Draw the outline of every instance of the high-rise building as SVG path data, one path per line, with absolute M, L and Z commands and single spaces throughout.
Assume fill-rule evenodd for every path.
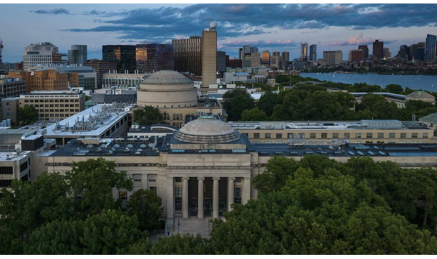
M 116 73 L 117 71 L 117 63 L 108 61 L 95 59 L 92 59 L 86 63 L 85 66 L 89 66 L 93 68 L 96 73 L 97 79 L 97 88 L 102 88 L 102 83 L 103 75 L 107 73 Z
M 284 51 L 283 53 L 282 51 L 282 67 L 284 70 L 288 70 L 289 60 L 289 53 L 288 51 Z
M 355 50 L 351 50 L 349 53 L 349 61 L 359 61 L 363 60 L 364 55 L 364 51 L 361 49 L 357 49 Z
M 171 44 L 160 44 L 153 43 L 149 44 L 136 44 L 136 66 L 139 73 L 152 73 L 153 71 L 168 70 L 174 70 L 173 45 Z
M 44 42 L 39 44 L 32 44 L 24 49 L 23 56 L 23 69 L 26 70 L 31 67 L 39 65 L 46 65 L 55 63 L 59 63 L 60 59 L 62 61 L 60 54 L 58 52 L 58 48 L 49 42 Z
M 282 60 L 280 54 L 280 52 L 276 51 L 274 51 L 271 56 L 270 61 L 270 67 L 278 69 L 281 69 L 282 64 Z
M 243 67 L 255 67 L 259 66 L 260 62 L 261 61 L 256 59 L 260 57 L 257 47 L 252 47 L 248 45 L 246 45 L 242 47 L 244 48 L 239 48 L 239 56 L 242 61 Z
M 261 58 L 261 64 L 267 66 L 265 67 L 270 67 L 270 54 L 268 50 L 264 50 L 262 53 Z
M 317 45 L 313 44 L 310 47 L 310 53 L 309 60 L 312 61 L 317 61 Z
M 2 52 L 3 46 L 4 48 L 3 42 L 0 37 L 0 69 L 1 71 L 3 67 L 2 56 Z
M 406 60 L 412 59 L 410 57 L 413 51 L 412 52 L 411 48 L 406 45 L 401 45 L 397 55 L 396 57 L 399 59 Z M 412 44 L 415 45 L 417 44 Z
M 426 40 L 425 53 L 425 60 L 429 61 L 435 58 L 436 56 L 436 48 L 437 36 L 435 35 L 427 34 Z
M 323 59 L 325 60 L 326 64 L 330 65 L 339 64 L 342 62 L 342 51 L 340 50 L 336 50 L 338 51 L 323 51 Z
M 383 42 L 379 41 L 380 40 L 375 40 L 373 43 L 373 58 L 376 59 L 380 59 L 384 58 L 384 51 Z
M 102 45 L 102 57 L 103 61 L 116 62 L 117 68 L 118 73 L 135 73 L 136 67 L 136 46 L 132 45 Z
M 217 71 L 220 72 L 225 72 L 226 70 L 226 52 L 222 51 L 217 51 Z
M 384 48 L 383 50 L 384 54 L 384 58 L 391 58 L 391 53 L 389 49 L 390 48 Z
M 201 46 L 202 50 L 202 88 L 208 88 L 210 84 L 215 84 L 217 79 L 217 38 L 216 23 L 212 22 L 210 25 L 209 29 L 205 29 L 202 33 L 202 42 Z
M 74 64 L 84 66 L 87 61 L 87 45 L 71 45 L 71 50 L 68 51 L 68 62 L 70 65 Z
M 363 57 L 364 59 L 368 59 L 369 57 L 369 50 L 367 45 L 359 45 L 358 48 L 359 49 L 363 50 Z
M 202 66 L 201 43 L 201 37 L 197 36 L 192 36 L 188 39 L 173 39 L 172 42 L 174 54 L 174 70 L 181 72 L 188 72 L 199 76 L 202 75 Z
M 307 61 L 308 51 L 308 44 L 306 43 L 301 43 L 301 53 L 300 60 L 303 61 Z

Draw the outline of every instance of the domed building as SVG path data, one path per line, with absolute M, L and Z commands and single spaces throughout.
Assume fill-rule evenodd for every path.
M 155 73 L 150 76 L 141 83 L 137 93 L 137 102 L 138 106 L 150 106 L 158 108 L 170 108 L 197 107 L 197 91 L 192 80 L 175 71 L 164 70 Z
M 219 101 L 215 99 L 198 99 L 197 95 L 198 89 L 194 87 L 194 82 L 183 75 L 175 71 L 166 70 L 162 70 L 151 75 L 140 84 L 140 87 L 137 92 L 137 104 L 139 107 L 150 106 L 158 108 L 163 116 L 164 121 L 170 125 L 178 127 L 182 126 L 187 115 L 192 115 L 202 113 L 214 114 L 226 119 L 225 113 Z

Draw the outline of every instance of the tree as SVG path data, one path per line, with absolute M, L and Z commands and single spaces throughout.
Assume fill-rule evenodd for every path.
M 395 84 L 390 84 L 385 87 L 385 90 L 391 93 L 400 94 L 404 91 L 403 87 L 401 85 Z
M 242 113 L 241 120 L 244 121 L 268 121 L 269 119 L 265 112 L 256 107 L 250 110 L 244 110 Z
M 114 209 L 120 207 L 120 202 L 114 201 L 112 193 L 113 188 L 119 189 L 124 189 L 129 191 L 133 189 L 133 184 L 132 180 L 126 177 L 126 172 L 122 171 L 118 172 L 115 169 L 115 162 L 104 160 L 102 157 L 97 159 L 90 159 L 86 161 L 77 162 L 73 162 L 71 171 L 67 171 L 65 179 L 69 182 L 75 196 L 75 211 L 79 218 L 85 218 L 89 215 L 99 214 L 104 209 Z
M 20 126 L 24 126 L 26 125 L 35 123 L 38 119 L 39 116 L 37 111 L 34 106 L 25 105 L 23 108 L 21 107 L 18 108 L 18 119 L 20 123 Z
M 282 103 L 282 101 L 278 95 L 279 94 L 273 93 L 269 91 L 270 92 L 267 92 L 262 95 L 257 103 L 257 107 L 261 110 L 265 112 L 267 116 L 271 116 L 273 112 L 273 108 L 277 105 Z
M 228 115 L 228 121 L 237 121 L 241 119 L 242 112 L 245 110 L 249 110 L 254 108 L 255 106 L 253 98 L 250 95 L 245 89 L 237 88 L 226 92 L 223 96 L 224 104 L 223 102 L 223 107 L 226 111 Z
M 128 211 L 130 215 L 134 215 L 138 216 L 140 229 L 146 230 L 159 229 L 160 225 L 159 219 L 163 211 L 162 203 L 162 199 L 158 196 L 152 191 L 148 190 L 140 189 L 131 195 L 128 202 Z
M 134 121 L 140 124 L 141 125 L 147 125 L 158 124 L 163 122 L 163 117 L 158 108 L 153 107 L 149 106 L 146 106 L 142 109 L 138 109 L 134 110 L 133 114 L 134 118 Z
M 208 240 L 203 238 L 199 235 L 195 236 L 188 234 L 181 236 L 180 234 L 176 234 L 169 237 L 161 238 L 156 242 L 152 244 L 151 253 L 153 255 L 204 255 L 211 254 L 211 252 Z

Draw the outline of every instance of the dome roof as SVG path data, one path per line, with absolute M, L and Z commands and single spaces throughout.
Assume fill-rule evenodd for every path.
M 239 139 L 240 136 L 238 132 L 225 122 L 220 121 L 216 119 L 212 116 L 200 116 L 198 119 L 190 122 L 180 129 L 175 135 L 175 139 L 185 142 L 198 143 L 225 143 L 234 141 Z
M 185 76 L 178 72 L 170 70 L 162 70 L 155 73 L 154 73 L 144 80 L 142 84 L 163 84 L 167 85 L 172 84 L 193 84 L 193 81 L 185 77 Z

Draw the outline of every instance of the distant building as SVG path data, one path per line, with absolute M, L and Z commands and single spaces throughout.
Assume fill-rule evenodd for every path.
M 92 101 L 96 104 L 105 104 L 120 103 L 131 104 L 135 105 L 137 102 L 137 89 L 136 87 L 126 88 L 119 88 L 113 87 L 110 89 L 99 89 L 95 91 L 92 95 Z
M 4 76 L 0 76 L 0 98 L 4 98 L 17 97 L 23 94 L 27 93 L 27 86 L 26 81 L 25 81 L 21 78 L 7 78 Z
M 280 54 L 280 52 L 276 51 L 274 51 L 270 59 L 270 67 L 272 68 L 281 69 L 282 64 L 282 60 Z
M 406 60 L 410 60 L 411 58 L 411 54 L 415 51 L 410 51 L 410 47 L 409 47 L 406 45 L 401 45 L 397 55 L 398 60 L 399 59 Z M 413 45 L 415 45 L 414 43 Z
M 308 44 L 306 43 L 301 43 L 301 53 L 300 60 L 303 61 L 307 61 L 308 51 Z
M 63 60 L 59 55 L 58 51 L 58 47 L 55 46 L 49 42 L 44 42 L 39 44 L 32 44 L 24 49 L 23 56 L 23 69 L 26 70 L 31 67 L 38 65 L 44 65 L 58 63 Z
M 282 51 L 282 67 L 284 70 L 288 70 L 289 62 L 289 53 L 288 51 L 284 51 L 283 53 Z
M 13 97 L 11 98 L 2 98 L 1 101 L 1 116 L 2 114 L 1 120 L 6 121 L 10 121 L 11 125 L 8 126 L 19 126 L 18 110 L 19 106 L 19 97 Z
M 363 50 L 363 57 L 364 59 L 368 59 L 369 57 L 369 50 L 367 45 L 359 45 L 358 48 L 359 49 Z
M 425 59 L 425 60 L 429 61 L 435 58 L 436 56 L 436 48 L 437 36 L 435 35 L 427 34 L 426 40 Z
M 102 85 L 103 75 L 109 73 L 117 73 L 117 63 L 115 62 L 108 61 L 95 59 L 91 59 L 90 61 L 85 64 L 85 66 L 88 66 L 93 68 L 96 73 L 97 79 L 97 88 L 102 88 Z
M 225 72 L 226 70 L 226 52 L 222 51 L 217 51 L 217 71 L 221 73 Z
M 270 67 L 270 54 L 268 50 L 264 50 L 262 53 L 261 58 L 261 64 L 267 66 L 265 67 Z
M 103 61 L 116 62 L 117 68 L 118 73 L 135 73 L 136 67 L 136 46 L 132 45 L 102 45 L 102 57 Z
M 373 43 L 373 58 L 376 59 L 380 59 L 384 58 L 384 51 L 383 42 L 379 41 L 380 40 L 375 40 Z
M 364 59 L 364 51 L 360 49 L 355 49 L 357 50 L 350 50 L 349 55 L 349 61 L 360 61 Z
M 414 57 L 414 60 L 424 60 L 425 46 L 425 42 L 419 42 L 416 44 L 412 44 L 409 48 L 409 60 L 413 59 Z
M 197 36 L 192 36 L 188 39 L 173 39 L 172 42 L 174 53 L 174 70 L 180 72 L 188 72 L 194 74 L 198 76 L 202 75 L 202 65 L 201 42 L 201 37 Z
M 242 60 L 236 59 L 227 59 L 226 67 L 235 68 L 242 68 Z
M 4 48 L 3 42 L 0 37 L 0 70 L 4 69 L 3 68 L 2 53 L 3 48 Z
M 136 57 L 137 69 L 138 73 L 142 74 L 147 73 L 152 73 L 153 71 L 166 70 L 174 70 L 173 44 L 160 44 L 152 43 L 150 44 L 136 44 Z
M 323 58 L 325 61 L 327 65 L 329 65 L 340 64 L 342 61 L 342 51 L 340 50 L 336 50 L 338 51 L 323 51 Z
M 112 73 L 110 74 L 105 74 L 103 75 L 102 84 L 102 89 L 111 89 L 112 87 L 121 88 L 125 89 L 135 87 L 133 88 L 137 88 L 139 87 L 142 80 L 145 75 L 143 74 L 116 74 Z
M 86 64 L 87 60 L 87 45 L 71 45 L 71 50 L 68 51 L 68 63 L 69 65 L 73 65 L 74 64 L 83 66 Z
M 384 48 L 384 58 L 391 58 L 391 53 L 389 49 L 390 48 Z
M 79 73 L 75 72 L 67 73 L 69 72 L 59 72 L 55 69 L 40 69 L 33 71 L 9 71 L 7 77 L 8 78 L 20 78 L 27 82 L 27 92 L 39 90 L 46 90 L 50 91 L 63 90 L 68 90 L 68 87 L 74 87 L 79 86 Z
M 317 61 L 317 45 L 314 44 L 310 46 L 310 55 L 309 60 L 315 62 L 313 61 Z
M 209 88 L 209 84 L 216 84 L 217 74 L 217 36 L 216 25 L 213 21 L 210 25 L 209 29 L 205 29 L 202 33 L 202 40 L 201 38 L 202 44 L 201 43 L 202 50 L 202 88 Z

